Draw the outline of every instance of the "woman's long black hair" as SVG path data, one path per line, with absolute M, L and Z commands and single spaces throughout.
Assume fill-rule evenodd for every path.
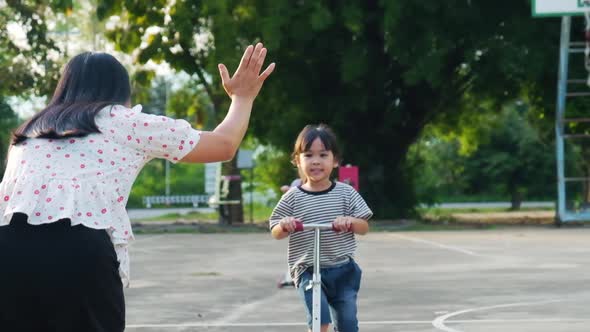
M 101 53 L 85 52 L 72 58 L 65 67 L 50 103 L 45 108 L 23 124 L 13 133 L 12 144 L 17 144 L 24 141 L 28 138 L 62 138 L 74 136 L 80 137 L 93 133 L 100 132 L 96 125 L 95 118 L 96 114 L 106 106 L 116 104 L 123 105 L 129 103 L 131 90 L 129 76 L 122 64 L 109 54 Z

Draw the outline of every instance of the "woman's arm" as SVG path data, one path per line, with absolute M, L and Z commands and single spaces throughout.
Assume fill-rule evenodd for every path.
M 232 101 L 225 119 L 211 132 L 202 132 L 199 142 L 181 161 L 192 163 L 202 163 L 231 160 L 237 151 L 247 129 L 254 99 L 258 94 L 265 80 L 274 70 L 275 64 L 271 63 L 263 73 L 259 75 L 267 52 L 262 43 L 258 43 L 255 48 L 250 45 L 245 51 L 238 68 L 231 79 L 226 67 L 222 64 L 219 65 L 223 86 Z

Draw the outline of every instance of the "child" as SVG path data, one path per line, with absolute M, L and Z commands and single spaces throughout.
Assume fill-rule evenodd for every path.
M 275 240 L 289 237 L 288 252 L 288 261 L 292 277 L 299 293 L 307 308 L 308 325 L 311 331 L 312 317 L 312 290 L 308 285 L 312 278 L 314 233 L 310 231 L 294 233 L 296 222 L 311 223 L 333 223 L 337 232 L 327 231 L 322 233 L 320 262 L 322 275 L 321 314 L 321 331 L 325 332 L 333 321 L 337 332 L 358 332 L 357 309 L 356 301 L 362 272 L 353 259 L 356 247 L 355 234 L 365 235 L 369 229 L 368 220 L 373 214 L 360 195 L 351 186 L 330 180 L 331 173 L 341 159 L 333 132 L 325 125 L 314 126 L 308 125 L 302 131 L 297 138 L 291 160 L 298 168 L 303 180 L 302 186 L 291 188 L 284 194 L 272 213 L 270 220 L 270 229 Z
M 130 108 L 131 88 L 127 71 L 113 56 L 103 53 L 83 53 L 72 58 L 65 67 L 52 99 L 48 106 L 16 130 L 9 151 L 6 170 L 0 188 L 0 261 L 2 265 L 0 276 L 0 327 L 1 331 L 119 332 L 125 329 L 125 309 L 123 289 L 129 278 L 128 244 L 134 239 L 125 207 L 133 182 L 143 166 L 153 158 L 164 158 L 174 162 L 202 163 L 232 159 L 246 131 L 253 103 L 264 81 L 274 69 L 274 63 L 260 74 L 267 50 L 260 43 L 246 49 L 236 73 L 231 79 L 225 65 L 219 65 L 223 86 L 232 101 L 226 118 L 211 132 L 193 130 L 187 121 L 142 113 L 140 105 Z

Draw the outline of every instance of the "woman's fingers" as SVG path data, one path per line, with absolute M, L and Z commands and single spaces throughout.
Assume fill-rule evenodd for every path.
M 259 53 L 254 66 L 254 73 L 258 76 L 263 65 L 265 58 L 267 50 L 266 48 L 262 48 Z
M 259 77 L 259 81 L 260 80 L 264 81 L 273 71 L 275 67 L 275 63 L 271 63 L 266 69 Z
M 248 67 L 248 69 L 253 71 L 256 67 L 257 66 L 257 62 L 260 57 L 261 52 L 264 48 L 262 43 L 257 43 L 255 47 L 249 60 Z
M 229 81 L 230 80 L 229 73 L 225 65 L 223 64 L 219 64 L 218 67 L 222 81 L 222 82 L 225 86 Z
M 246 70 L 248 67 L 249 62 L 254 50 L 254 47 L 251 45 L 249 45 L 246 49 L 242 57 L 239 65 L 236 71 L 237 72 L 239 72 L 241 70 Z

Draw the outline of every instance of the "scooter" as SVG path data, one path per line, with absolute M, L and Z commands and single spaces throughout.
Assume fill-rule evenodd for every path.
M 301 222 L 296 222 L 295 232 L 313 229 L 315 233 L 314 236 L 314 253 L 313 274 L 311 283 L 307 286 L 306 290 L 312 287 L 312 332 L 321 332 L 321 322 L 320 318 L 321 312 L 321 288 L 320 257 L 320 247 L 321 231 L 326 230 L 339 231 L 335 228 L 333 223 L 327 223 L 323 224 L 313 223 L 305 224 Z

